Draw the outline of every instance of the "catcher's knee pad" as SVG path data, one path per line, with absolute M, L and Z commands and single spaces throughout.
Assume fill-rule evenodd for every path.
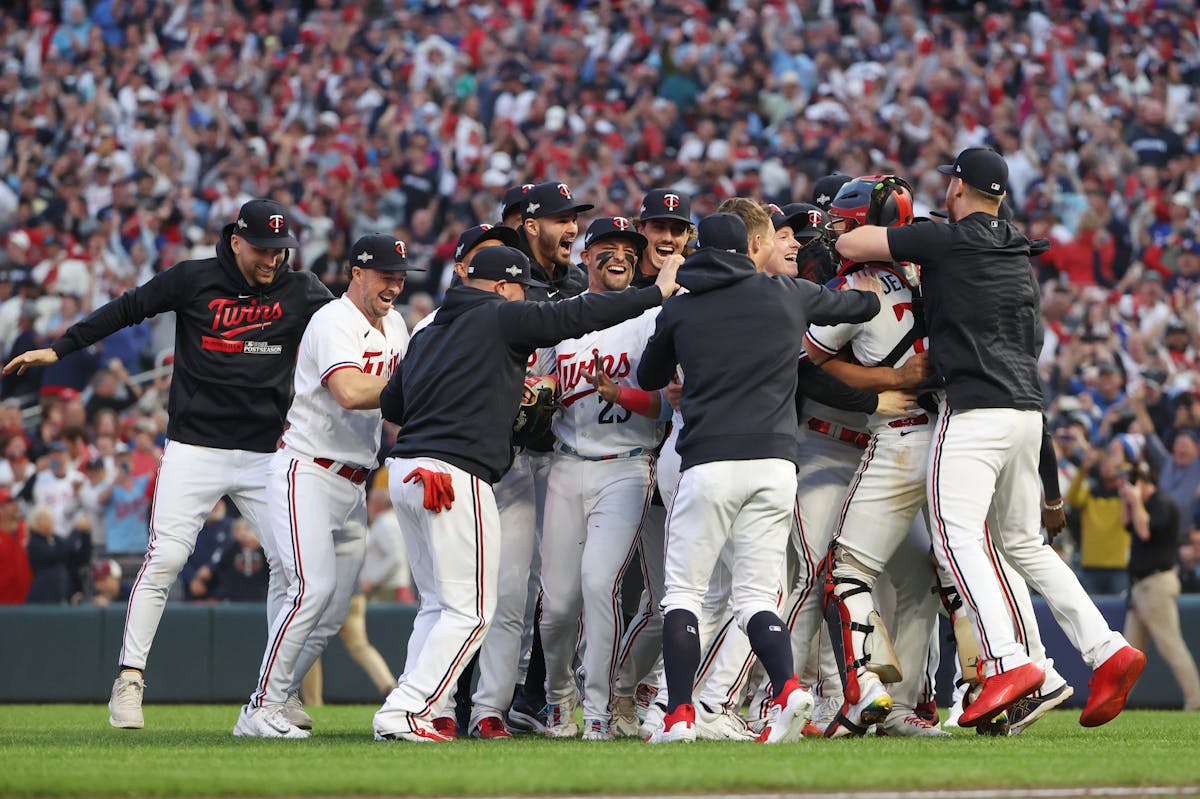
M 944 609 L 951 621 L 954 639 L 963 681 L 967 683 L 979 682 L 980 650 L 973 626 L 963 606 L 962 598 L 955 586 L 951 585 L 939 585 L 937 589 Z
M 830 640 L 836 654 L 847 698 L 851 703 L 859 701 L 858 669 L 871 670 L 883 683 L 895 683 L 902 679 L 899 663 L 886 628 L 874 606 L 871 594 L 878 573 L 865 567 L 850 554 L 835 545 L 833 556 L 833 568 L 827 572 L 824 595 L 826 620 L 830 630 Z

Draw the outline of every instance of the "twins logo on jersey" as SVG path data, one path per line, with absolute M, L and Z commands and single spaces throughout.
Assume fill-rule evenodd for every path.
M 377 376 L 390 377 L 397 367 L 400 359 L 400 353 L 394 350 L 389 353 L 387 358 L 381 357 L 385 354 L 381 351 L 363 351 L 363 372 L 367 374 L 373 374 Z
M 557 368 L 563 407 L 568 407 L 581 398 L 596 392 L 594 388 L 582 378 L 584 373 L 590 374 L 594 360 L 599 350 L 594 350 L 590 353 L 566 353 L 557 355 Z M 632 369 L 628 353 L 624 351 L 618 355 L 599 355 L 606 374 L 614 380 L 618 380 L 631 374 Z M 581 384 L 583 390 L 575 391 Z M 580 355 L 585 356 L 578 360 Z

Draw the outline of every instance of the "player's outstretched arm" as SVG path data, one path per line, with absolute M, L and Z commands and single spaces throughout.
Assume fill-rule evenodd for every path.
M 3 371 L 4 375 L 16 374 L 21 375 L 25 373 L 28 368 L 36 366 L 44 366 L 52 364 L 59 360 L 58 354 L 52 348 L 45 348 L 28 351 L 15 357 L 4 366 Z
M 353 369 L 339 369 L 328 376 L 327 385 L 331 393 L 340 406 L 348 410 L 370 410 L 380 408 L 380 393 L 388 383 L 387 378 L 369 374 Z

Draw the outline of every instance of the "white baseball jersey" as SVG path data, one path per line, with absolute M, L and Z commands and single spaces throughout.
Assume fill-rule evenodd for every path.
M 340 369 L 352 369 L 387 378 L 394 372 L 407 349 L 409 334 L 402 318 L 394 309 L 382 321 L 382 330 L 373 326 L 348 297 L 344 296 L 327 304 L 313 315 L 300 344 L 294 381 L 295 397 L 288 414 L 289 426 L 283 437 L 284 444 L 300 455 L 327 458 L 357 467 L 371 467 L 376 465 L 382 427 L 382 418 L 379 410 L 349 410 L 342 408 L 326 386 L 329 376 Z
M 841 290 L 854 289 L 861 280 L 860 276 L 872 275 L 878 278 L 882 286 L 881 312 L 865 323 L 845 323 L 832 326 L 810 326 L 806 339 L 819 349 L 832 355 L 840 351 L 849 343 L 856 361 L 865 366 L 878 366 L 910 332 L 915 324 L 912 289 L 898 270 L 885 267 L 869 267 L 842 278 L 837 288 Z M 928 339 L 922 336 L 909 346 L 891 366 L 900 366 L 915 354 L 926 351 Z M 870 417 L 868 424 L 874 427 L 892 420 L 877 414 Z
M 593 332 L 579 338 L 564 340 L 545 353 L 545 363 L 552 364 L 559 383 L 560 400 L 563 407 L 554 417 L 552 429 L 558 440 L 581 455 L 591 457 L 620 454 L 639 448 L 650 449 L 656 446 L 663 427 L 657 420 L 637 414 L 614 403 L 603 400 L 583 375 L 592 371 L 595 355 L 599 353 L 606 373 L 620 386 L 637 388 L 636 374 L 639 360 L 646 342 L 654 330 L 659 308 L 654 308 L 637 317 L 607 329 Z

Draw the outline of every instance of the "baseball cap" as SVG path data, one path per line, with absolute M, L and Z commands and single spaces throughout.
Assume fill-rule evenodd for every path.
M 465 255 L 482 242 L 490 240 L 496 240 L 508 247 L 519 247 L 519 237 L 516 231 L 511 228 L 486 224 L 482 224 L 464 230 L 459 237 L 454 252 L 454 258 L 456 262 L 461 261 Z
M 532 279 L 529 259 L 523 252 L 512 247 L 502 246 L 486 248 L 477 253 L 467 268 L 468 277 L 473 279 L 501 280 L 534 287 L 546 287 L 546 284 Z
M 828 209 L 833 200 L 837 195 L 843 185 L 853 179 L 848 175 L 837 173 L 821 177 L 814 185 L 811 202 L 823 211 Z
M 939 173 L 959 178 L 972 187 L 991 195 L 1000 196 L 1007 191 L 1008 167 L 1002 156 L 989 148 L 981 147 L 966 148 L 959 153 L 953 164 L 936 167 Z
M 502 218 L 520 210 L 520 206 L 525 195 L 534 188 L 535 184 L 524 184 L 510 187 L 505 192 L 502 199 L 503 208 L 501 214 Z
M 798 239 L 815 238 L 824 234 L 825 215 L 822 210 L 813 204 L 800 202 L 787 204 L 781 207 L 770 205 L 772 223 L 776 229 L 785 226 L 792 228 L 794 236 Z
M 237 220 L 234 224 L 233 233 L 254 246 L 270 248 L 298 248 L 298 242 L 291 233 L 288 216 L 282 205 L 274 200 L 266 199 L 254 199 L 242 205 Z
M 522 197 L 522 219 L 534 219 L 569 213 L 577 213 L 594 209 L 594 204 L 576 203 L 567 184 L 559 182 L 544 182 L 532 186 Z
M 353 245 L 349 259 L 351 266 L 387 271 L 424 271 L 424 267 L 410 265 L 407 260 L 407 250 L 405 242 L 389 234 L 374 233 L 361 236 Z
M 738 215 L 725 213 L 715 213 L 701 220 L 698 226 L 698 242 L 700 247 L 724 250 L 744 254 L 748 253 L 748 233 L 744 222 Z
M 632 242 L 640 253 L 648 244 L 648 240 L 635 230 L 630 220 L 624 217 L 600 217 L 590 223 L 585 234 L 584 243 L 585 248 L 591 247 L 595 243 L 604 239 L 613 238 L 623 238 Z
M 672 219 L 691 224 L 691 196 L 685 193 L 663 188 L 656 188 L 646 193 L 639 211 L 639 217 L 641 221 L 656 219 Z

